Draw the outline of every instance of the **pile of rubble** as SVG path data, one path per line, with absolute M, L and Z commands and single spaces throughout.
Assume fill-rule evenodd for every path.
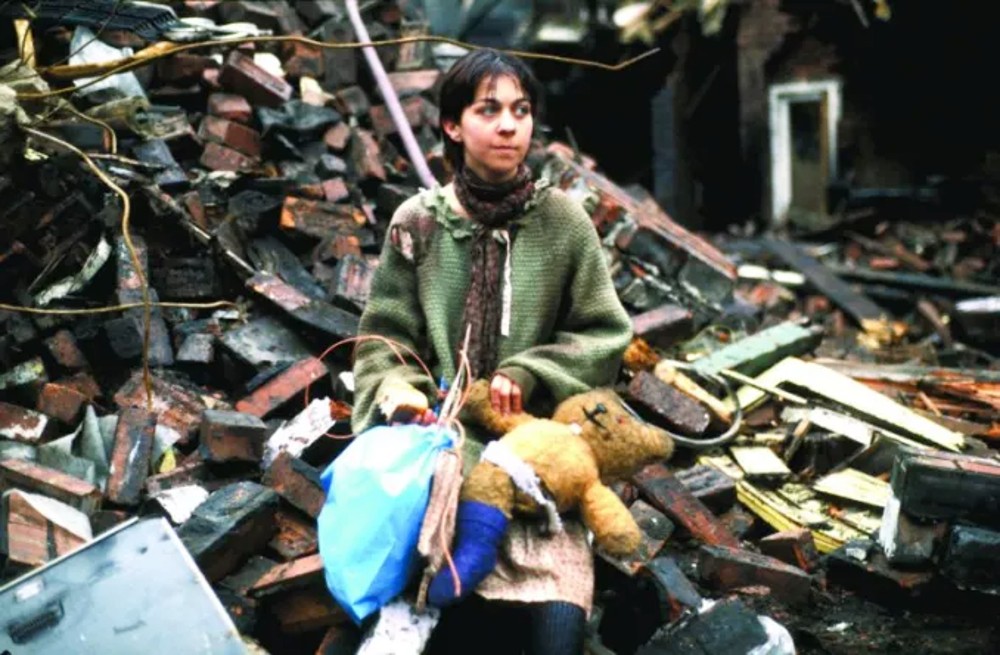
M 115 59 L 150 44 L 131 32 L 78 26 L 34 30 L 40 62 L 70 61 L 43 72 L 51 83 L 76 78 L 75 110 L 53 98 L 33 99 L 46 83 L 12 63 L 2 74 L 21 99 L 6 94 L 0 180 L 2 209 L 0 317 L 0 543 L 6 580 L 43 565 L 135 516 L 167 516 L 241 633 L 273 653 L 352 653 L 361 636 L 325 590 L 314 525 L 325 498 L 317 476 L 347 444 L 352 386 L 348 348 L 327 349 L 355 335 L 386 226 L 395 208 L 422 185 L 384 96 L 360 50 L 319 48 L 299 42 L 224 45 L 172 54 L 87 87 L 73 66 Z M 620 296 L 633 317 L 637 338 L 627 356 L 620 392 L 650 420 L 676 433 L 685 447 L 672 463 L 650 467 L 618 489 L 646 534 L 639 555 L 627 562 L 601 557 L 589 653 L 786 652 L 771 617 L 790 627 L 801 652 L 864 645 L 867 608 L 856 612 L 857 636 L 828 622 L 840 588 L 909 608 L 915 600 L 969 599 L 985 608 L 998 588 L 996 508 L 1000 467 L 989 440 L 1000 436 L 1000 374 L 991 355 L 1000 289 L 976 279 L 997 271 L 1000 227 L 987 197 L 978 216 L 940 228 L 879 222 L 863 234 L 878 209 L 858 210 L 854 234 L 833 243 L 719 237 L 714 244 L 679 227 L 642 190 L 620 188 L 597 172 L 597 164 L 562 144 L 538 142 L 529 163 L 584 204 L 603 240 Z M 356 36 L 340 2 L 183 2 L 177 12 L 251 34 L 306 34 L 328 42 L 354 41 Z M 454 51 L 413 42 L 376 49 L 407 120 L 438 182 L 447 178 L 436 133 L 435 86 Z M 393 2 L 363 9 L 371 38 L 425 33 Z M 65 144 L 79 149 L 132 198 L 128 209 Z M 991 640 L 989 627 L 965 635 L 975 651 Z

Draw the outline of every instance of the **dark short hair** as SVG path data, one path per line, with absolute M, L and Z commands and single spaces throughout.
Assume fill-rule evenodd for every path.
M 464 162 L 464 149 L 462 145 L 451 140 L 444 131 L 443 126 L 446 119 L 458 123 L 464 110 L 473 103 L 477 89 L 483 80 L 504 76 L 510 76 L 516 79 L 530 102 L 533 117 L 537 116 L 541 93 L 541 86 L 530 68 L 517 57 L 492 49 L 483 48 L 471 51 L 456 61 L 445 75 L 440 85 L 439 100 L 439 124 L 442 134 L 445 157 L 454 170 L 460 169 Z

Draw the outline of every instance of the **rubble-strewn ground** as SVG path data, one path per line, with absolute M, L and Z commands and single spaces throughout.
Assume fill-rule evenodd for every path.
M 448 182 L 436 130 L 435 84 L 456 53 L 448 48 L 381 46 L 392 90 L 379 88 L 360 53 L 290 41 L 174 53 L 137 69 L 130 98 L 111 87 L 65 95 L 89 122 L 45 95 L 46 82 L 31 70 L 6 68 L 0 110 L 0 441 L 0 538 L 4 581 L 38 568 L 134 516 L 167 516 L 241 633 L 273 653 L 350 653 L 361 636 L 326 591 L 315 525 L 325 497 L 317 476 L 345 447 L 352 407 L 349 347 L 328 353 L 330 345 L 355 335 L 389 220 L 399 204 L 429 182 L 419 177 L 385 97 L 397 93 L 434 182 Z M 829 217 L 791 216 L 787 229 L 768 235 L 748 221 L 722 234 L 696 235 L 675 222 L 642 187 L 615 185 L 594 161 L 564 143 L 538 138 L 528 162 L 586 208 L 605 246 L 615 285 L 638 335 L 622 369 L 617 390 L 647 418 L 679 435 L 677 456 L 615 487 L 645 532 L 642 553 L 625 562 L 600 559 L 591 652 L 667 653 L 653 635 L 689 629 L 701 600 L 739 598 L 726 609 L 769 616 L 789 629 L 799 653 L 990 653 L 1000 649 L 995 618 L 998 597 L 957 590 L 952 583 L 997 589 L 1000 553 L 980 546 L 998 538 L 1000 405 L 1000 172 L 956 182 L 963 203 L 950 203 L 937 187 L 900 194 L 851 188 Z M 182 14 L 344 42 L 354 34 L 340 2 L 174 2 Z M 89 39 L 114 47 L 146 47 L 150 41 L 123 30 L 86 31 L 47 23 L 33 34 L 40 65 L 60 65 Z M 405 23 L 398 3 L 365 4 L 362 17 L 376 39 L 426 28 Z M 100 170 L 130 197 L 129 238 L 123 234 L 124 203 L 93 171 Z M 905 527 L 880 536 L 885 510 L 895 499 Z M 982 538 L 966 551 L 948 541 L 956 533 Z M 918 561 L 900 564 L 885 553 L 895 547 Z M 733 439 L 704 450 L 698 445 L 728 432 Z M 904 487 L 905 476 L 926 475 L 916 487 Z M 86 165 L 66 143 L 94 156 Z

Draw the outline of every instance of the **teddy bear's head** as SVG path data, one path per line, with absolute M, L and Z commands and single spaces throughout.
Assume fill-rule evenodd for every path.
M 552 418 L 558 422 L 578 426 L 580 436 L 586 440 L 596 455 L 602 476 L 607 480 L 625 479 L 646 465 L 667 459 L 672 455 L 674 447 L 673 441 L 666 432 L 641 420 L 636 414 L 628 409 L 614 392 L 606 389 L 599 389 L 569 397 L 558 406 Z

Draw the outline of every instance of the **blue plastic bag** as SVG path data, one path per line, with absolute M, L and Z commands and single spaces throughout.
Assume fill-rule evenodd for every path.
M 400 594 L 416 571 L 418 561 L 417 540 L 427 506 L 438 453 L 455 442 L 455 431 L 439 426 L 398 425 L 375 427 L 359 435 L 323 472 L 321 479 L 327 497 L 318 519 L 318 542 L 328 588 L 337 601 L 357 624 Z

